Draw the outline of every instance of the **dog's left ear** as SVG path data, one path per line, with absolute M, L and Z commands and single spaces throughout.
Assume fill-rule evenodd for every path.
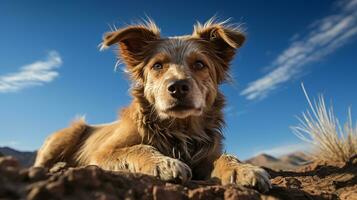
M 147 46 L 149 43 L 160 39 L 160 34 L 159 30 L 152 20 L 140 25 L 134 25 L 112 32 L 106 33 L 103 38 L 103 41 L 101 45 L 101 50 L 105 49 L 114 44 L 118 44 L 119 48 L 119 53 L 124 62 L 126 63 L 129 70 L 139 64 L 144 58 L 145 53 L 147 50 Z
M 192 36 L 203 40 L 208 42 L 214 49 L 216 54 L 228 65 L 231 60 L 232 60 L 234 55 L 235 55 L 236 49 L 240 48 L 243 44 L 245 40 L 244 34 L 238 28 L 228 25 L 224 22 L 215 22 L 213 18 L 203 25 L 199 23 L 194 26 L 194 31 Z

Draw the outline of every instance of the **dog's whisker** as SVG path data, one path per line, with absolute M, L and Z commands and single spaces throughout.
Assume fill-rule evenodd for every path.
M 115 24 L 113 24 L 114 30 L 115 31 L 119 30 L 118 29 Z
M 122 60 L 121 59 L 117 59 L 116 63 L 115 64 L 114 71 L 117 72 L 120 65 L 123 64 Z
M 107 26 L 108 25 L 111 32 L 115 31 L 114 30 L 109 22 L 108 24 L 107 22 Z

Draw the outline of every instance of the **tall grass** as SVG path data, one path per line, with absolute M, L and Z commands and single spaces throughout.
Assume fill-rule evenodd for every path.
M 311 101 L 307 93 L 303 84 L 301 85 L 309 105 L 309 109 L 301 115 L 303 116 L 298 118 L 300 122 L 299 126 L 292 127 L 293 132 L 301 139 L 304 141 L 312 144 L 314 148 L 313 155 L 316 159 L 330 161 L 345 162 L 354 155 L 357 154 L 357 126 L 353 127 L 351 112 L 348 108 L 348 118 L 346 123 L 342 127 L 333 110 L 333 106 L 326 107 L 325 101 L 323 95 L 319 95 L 317 103 L 314 99 L 314 105 Z

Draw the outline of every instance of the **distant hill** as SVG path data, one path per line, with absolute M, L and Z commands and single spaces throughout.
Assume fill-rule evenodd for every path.
M 7 147 L 0 147 L 0 156 L 12 156 L 18 160 L 23 167 L 28 167 L 33 165 L 35 159 L 36 153 L 35 151 L 33 152 L 20 151 Z
M 304 165 L 305 164 L 310 163 L 308 162 L 312 159 L 310 157 L 302 152 L 296 152 L 294 153 L 282 156 L 278 158 L 265 154 L 261 154 L 247 160 L 245 162 L 259 166 L 261 166 L 277 170 L 292 170 Z
M 251 163 L 257 165 L 261 165 L 266 163 L 270 163 L 279 162 L 279 159 L 276 158 L 272 156 L 265 154 L 260 154 L 256 156 L 252 158 L 251 158 L 245 162 Z
M 282 162 L 289 163 L 293 165 L 299 165 L 297 166 L 303 165 L 312 160 L 313 159 L 304 153 L 302 152 L 296 152 L 291 154 L 290 154 L 279 157 L 279 158 Z

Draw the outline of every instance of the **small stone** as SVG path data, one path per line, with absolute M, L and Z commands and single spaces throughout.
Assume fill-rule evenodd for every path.
M 286 187 L 293 189 L 300 189 L 302 184 L 298 179 L 291 177 L 287 178 L 285 178 L 286 183 L 285 181 L 285 183 Z
M 49 171 L 49 172 L 53 174 L 54 173 L 55 173 L 65 170 L 67 167 L 67 163 L 65 162 L 59 162 L 55 164 Z

